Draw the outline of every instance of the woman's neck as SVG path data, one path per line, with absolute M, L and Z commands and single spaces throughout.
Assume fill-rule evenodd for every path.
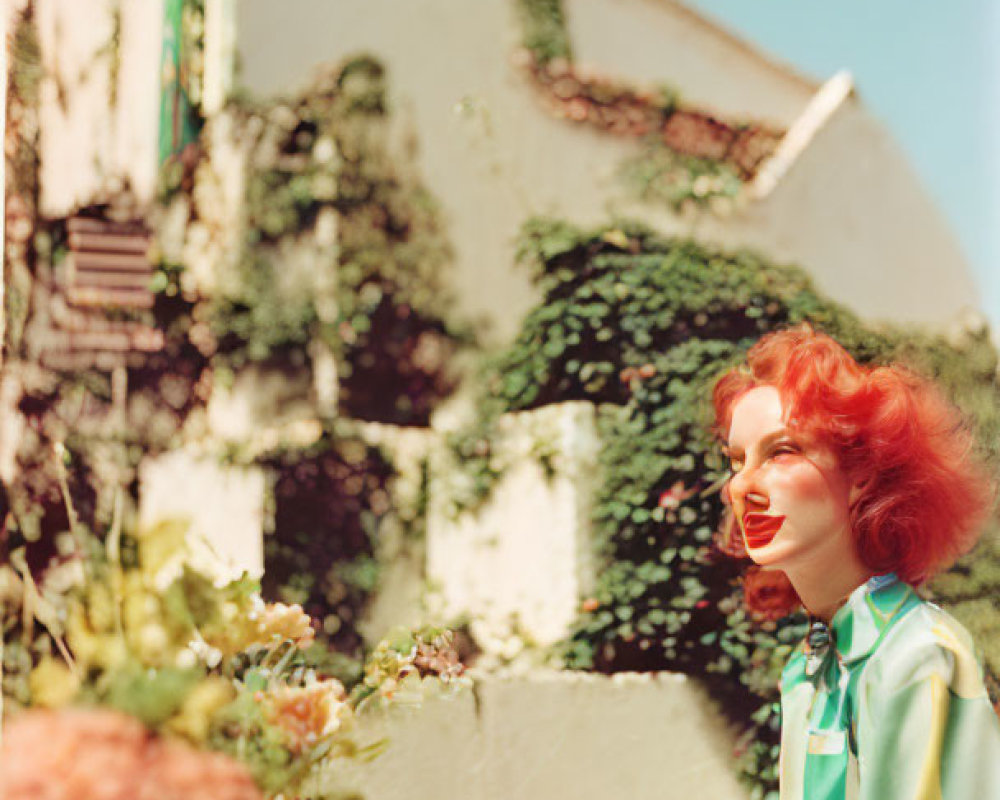
M 837 559 L 818 558 L 791 566 L 784 571 L 809 614 L 820 619 L 829 624 L 837 611 L 847 600 L 853 591 L 867 581 L 873 573 L 853 553 L 846 557 L 841 554 Z

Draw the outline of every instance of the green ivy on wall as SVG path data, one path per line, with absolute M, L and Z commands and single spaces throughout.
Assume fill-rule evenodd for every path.
M 523 29 L 522 44 L 525 48 L 534 54 L 539 63 L 547 63 L 555 58 L 572 61 L 572 50 L 566 28 L 562 0 L 516 0 L 517 12 Z
M 739 198 L 743 183 L 739 174 L 730 164 L 716 160 L 677 153 L 654 139 L 647 139 L 639 153 L 624 160 L 620 167 L 620 175 L 640 199 L 666 205 L 678 213 L 691 204 L 706 206 L 722 217 L 730 213 Z
M 776 690 L 781 667 L 805 631 L 801 617 L 775 622 L 752 621 L 744 610 L 737 578 L 743 566 L 722 555 L 713 542 L 723 514 L 718 490 L 726 478 L 726 466 L 710 434 L 710 386 L 762 333 L 805 320 L 830 333 L 862 361 L 901 360 L 938 379 L 978 427 L 986 450 L 996 463 L 1000 402 L 996 354 L 985 332 L 968 334 L 960 344 L 919 332 L 866 326 L 853 313 L 819 295 L 801 269 L 773 264 L 750 253 L 726 253 L 691 241 L 663 238 L 638 225 L 625 222 L 586 232 L 559 221 L 535 219 L 524 226 L 520 256 L 532 269 L 544 301 L 527 316 L 513 345 L 493 360 L 484 376 L 481 419 L 451 442 L 466 461 L 476 490 L 466 505 L 483 500 L 497 476 L 490 460 L 491 422 L 500 414 L 578 398 L 599 403 L 602 479 L 594 504 L 595 547 L 602 565 L 596 586 L 562 655 L 570 667 L 603 671 L 671 669 L 700 677 L 734 720 L 747 728 L 740 767 L 760 798 L 775 788 L 777 741 Z M 976 553 L 931 587 L 937 599 L 963 617 L 979 614 L 982 621 L 972 627 L 984 643 L 1000 641 L 1000 618 L 990 596 L 1000 579 L 1000 542 L 995 524 Z M 992 671 L 1000 671 L 995 644 L 987 653 Z
M 453 389 L 454 379 L 445 369 L 459 342 L 467 338 L 466 331 L 452 322 L 445 282 L 451 254 L 435 201 L 422 184 L 412 162 L 391 152 L 387 142 L 388 113 L 384 67 L 372 57 L 359 55 L 321 77 L 299 97 L 268 104 L 244 103 L 238 110 L 241 129 L 257 130 L 250 152 L 246 197 L 247 243 L 239 260 L 237 281 L 213 301 L 211 317 L 221 357 L 232 366 L 278 358 L 308 365 L 310 343 L 321 342 L 336 355 L 340 382 L 339 409 L 350 416 L 402 424 L 426 424 L 432 406 Z M 308 264 L 295 279 L 291 263 Z

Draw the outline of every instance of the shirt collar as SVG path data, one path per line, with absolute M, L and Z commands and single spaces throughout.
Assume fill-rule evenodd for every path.
M 842 663 L 849 663 L 865 658 L 873 651 L 883 635 L 894 621 L 920 602 L 920 598 L 910 586 L 900 580 L 894 573 L 874 576 L 853 591 L 844 605 L 835 613 L 831 624 L 838 660 Z

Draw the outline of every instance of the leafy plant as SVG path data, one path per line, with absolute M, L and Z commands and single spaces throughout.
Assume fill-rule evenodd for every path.
M 338 680 L 322 673 L 309 648 L 314 632 L 312 622 L 299 606 L 263 602 L 256 583 L 245 578 L 219 586 L 188 563 L 183 524 L 170 522 L 126 536 L 113 530 L 104 546 L 81 530 L 84 551 L 47 574 L 45 585 L 36 586 L 20 550 L 11 555 L 14 567 L 0 566 L 5 643 L 5 695 L 25 706 L 60 708 L 73 704 L 108 706 L 138 719 L 152 732 L 182 737 L 197 747 L 222 751 L 243 762 L 268 796 L 322 797 L 322 787 L 310 788 L 332 758 L 373 758 L 381 749 L 379 742 L 362 748 L 351 736 L 355 716 L 399 703 L 418 705 L 428 693 L 451 692 L 469 685 L 448 630 L 401 632 L 377 646 L 364 668 L 364 680 L 350 696 Z M 13 659 L 6 659 L 12 618 L 43 626 L 39 636 L 26 629 Z M 39 645 L 26 650 L 22 643 L 34 639 Z M 13 676 L 6 671 L 8 663 L 19 668 Z
M 664 204 L 676 211 L 681 211 L 687 205 L 708 205 L 721 214 L 727 213 L 740 196 L 743 183 L 739 174 L 731 165 L 721 161 L 681 154 L 652 139 L 646 141 L 640 153 L 625 160 L 620 167 L 620 174 L 641 199 Z

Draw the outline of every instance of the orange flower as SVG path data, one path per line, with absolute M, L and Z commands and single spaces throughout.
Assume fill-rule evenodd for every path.
M 627 384 L 638 378 L 639 372 L 637 368 L 633 367 L 626 367 L 619 372 L 619 380 L 623 383 Z
M 342 685 L 337 681 L 332 679 L 306 687 L 284 687 L 264 697 L 270 702 L 269 715 L 272 722 L 288 733 L 290 749 L 297 753 L 316 743 L 322 736 L 338 727 L 347 708 L 344 702 L 345 695 Z

